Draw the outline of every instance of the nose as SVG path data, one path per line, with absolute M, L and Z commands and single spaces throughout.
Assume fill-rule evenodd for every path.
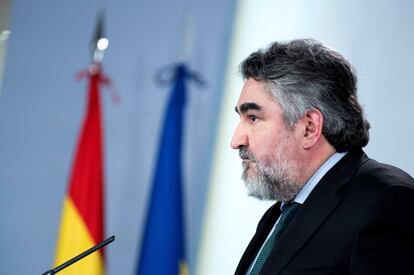
M 242 146 L 248 147 L 248 136 L 242 126 L 239 124 L 236 128 L 233 135 L 231 142 L 231 147 L 234 149 L 238 149 Z

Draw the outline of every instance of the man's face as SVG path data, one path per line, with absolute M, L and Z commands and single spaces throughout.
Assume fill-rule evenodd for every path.
M 243 160 L 243 173 L 242 177 L 248 189 L 250 195 L 261 199 L 285 201 L 285 202 L 292 201 L 303 185 L 297 181 L 298 175 L 300 171 L 300 164 L 298 152 L 300 148 L 299 138 L 299 134 L 296 128 L 292 130 L 287 129 L 283 120 L 282 111 L 279 105 L 271 95 L 266 91 L 263 83 L 250 78 L 245 83 L 235 110 L 240 114 L 240 121 L 234 133 L 231 143 L 232 149 L 239 149 L 240 156 Z

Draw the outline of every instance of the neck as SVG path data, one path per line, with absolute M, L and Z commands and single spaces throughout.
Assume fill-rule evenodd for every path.
M 302 170 L 299 180 L 304 185 L 309 179 L 319 168 L 325 162 L 337 151 L 327 142 L 326 143 L 322 143 L 310 149 L 305 152 Z

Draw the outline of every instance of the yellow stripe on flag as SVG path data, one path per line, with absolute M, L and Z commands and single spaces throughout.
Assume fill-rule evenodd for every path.
M 179 265 L 179 275 L 188 275 L 189 273 L 188 267 L 186 263 L 184 262 L 180 262 Z
M 56 253 L 55 266 L 57 266 L 81 253 L 86 250 L 95 245 L 91 236 L 84 222 L 78 212 L 73 202 L 70 198 L 65 198 L 64 205 L 57 247 Z M 68 275 L 72 274 L 81 275 L 104 275 L 104 268 L 102 254 L 98 251 L 97 251 L 76 263 L 59 272 L 60 275 Z

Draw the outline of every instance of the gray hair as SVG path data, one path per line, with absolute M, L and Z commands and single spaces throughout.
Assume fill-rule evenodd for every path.
M 318 109 L 324 117 L 323 134 L 330 144 L 339 152 L 347 151 L 365 146 L 369 140 L 369 132 L 370 124 L 365 118 L 362 108 L 358 102 L 356 85 L 357 79 L 351 64 L 347 61 L 337 52 L 312 39 L 299 39 L 284 43 L 274 42 L 268 49 L 256 51 L 241 63 L 240 70 L 244 79 L 252 78 L 263 83 L 269 92 L 273 95 L 283 111 L 283 119 L 288 128 L 293 129 L 297 121 L 310 109 Z

